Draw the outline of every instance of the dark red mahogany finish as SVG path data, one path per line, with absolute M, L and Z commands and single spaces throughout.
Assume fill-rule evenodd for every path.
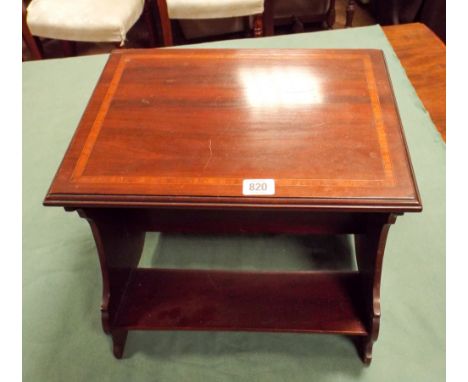
M 224 330 L 340 333 L 358 338 L 358 348 L 365 363 L 370 363 L 373 343 L 377 338 L 380 318 L 380 280 L 383 256 L 388 229 L 399 213 L 421 211 L 421 205 L 383 55 L 378 50 L 199 50 L 120 51 L 111 55 L 43 204 L 74 210 L 89 221 L 97 246 L 103 279 L 102 323 L 105 332 L 112 335 L 116 358 L 122 356 L 128 330 Z M 194 270 L 140 269 L 138 265 L 146 231 L 197 233 L 228 233 L 355 234 L 358 272 L 249 272 Z M 271 196 L 243 196 L 242 179 L 275 179 L 275 194 Z

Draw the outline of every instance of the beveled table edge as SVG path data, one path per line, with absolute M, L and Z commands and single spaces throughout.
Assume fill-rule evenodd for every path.
M 362 51 L 373 52 L 382 56 L 399 121 L 401 136 L 406 154 L 411 178 L 415 193 L 414 197 L 400 198 L 359 197 L 351 198 L 298 197 L 294 198 L 282 197 L 263 197 L 219 196 L 212 195 L 198 196 L 153 195 L 109 194 L 79 194 L 51 193 L 51 190 L 62 164 L 58 168 L 43 203 L 44 206 L 58 206 L 72 209 L 85 207 L 126 208 L 176 208 L 199 209 L 204 208 L 227 209 L 284 209 L 347 212 L 389 212 L 393 213 L 416 212 L 421 212 L 423 208 L 411 158 L 406 139 L 392 80 L 385 55 L 382 49 L 371 48 L 367 49 L 299 48 L 277 48 L 253 48 L 237 49 L 233 48 L 219 49 L 187 49 L 170 50 L 179 54 L 189 51 L 195 53 L 207 53 L 212 54 L 216 51 L 229 52 L 252 52 L 270 54 L 274 51 L 281 51 L 281 55 L 287 51 L 292 52 L 319 51 L 323 52 L 339 50 L 345 52 L 353 52 Z M 154 49 L 152 53 L 145 49 L 125 49 L 112 51 L 108 59 L 113 55 L 137 55 L 142 53 L 149 54 L 167 53 L 167 50 Z M 68 145 L 71 146 L 74 136 Z
M 48 194 L 43 202 L 43 206 L 56 206 L 70 208 L 91 208 L 96 207 L 119 208 L 153 208 L 215 209 L 271 209 L 294 210 L 330 211 L 343 212 L 349 211 L 358 212 L 391 212 L 398 213 L 422 211 L 422 205 L 419 199 L 355 198 L 344 199 L 340 198 L 335 199 L 329 198 L 286 198 L 264 197 L 235 197 L 195 196 L 191 197 L 183 196 L 158 196 L 124 195 L 94 195 Z

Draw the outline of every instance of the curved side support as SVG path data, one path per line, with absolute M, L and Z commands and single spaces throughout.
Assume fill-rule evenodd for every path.
M 366 233 L 355 235 L 356 257 L 359 271 L 362 278 L 362 287 L 364 299 L 362 308 L 369 335 L 361 339 L 358 345 L 358 350 L 364 363 L 369 366 L 372 358 L 372 351 L 373 343 L 377 340 L 379 332 L 381 312 L 380 305 L 380 291 L 382 268 L 384 252 L 389 229 L 396 220 L 396 214 L 385 214 L 380 215 L 368 222 Z
M 129 220 L 124 210 L 109 210 L 79 209 L 78 214 L 89 222 L 96 244 L 101 269 L 103 286 L 101 310 L 102 327 L 106 334 L 112 334 L 113 339 L 123 339 L 124 345 L 126 335 L 120 334 L 116 335 L 112 326 L 118 312 L 119 305 L 132 272 L 138 265 L 144 244 L 145 232 L 125 223 Z M 114 355 L 115 353 L 115 340 L 114 343 Z M 123 343 L 120 340 L 116 342 Z M 123 344 L 121 348 L 123 353 Z

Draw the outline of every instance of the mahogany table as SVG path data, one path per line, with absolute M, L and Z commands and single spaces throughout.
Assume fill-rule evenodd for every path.
M 114 52 L 109 59 L 44 202 L 48 206 L 62 206 L 88 220 L 95 239 L 103 278 L 102 323 L 104 331 L 112 336 L 114 356 L 122 357 L 128 330 L 230 330 L 332 333 L 349 335 L 355 340 L 363 361 L 370 364 L 373 344 L 378 335 L 380 318 L 380 282 L 386 237 L 390 226 L 401 213 L 421 211 L 422 207 L 383 55 L 379 50 L 136 50 Z M 358 270 L 346 272 L 305 271 L 297 272 L 247 272 L 219 270 L 146 269 L 137 267 L 147 231 L 190 233 L 354 234 Z

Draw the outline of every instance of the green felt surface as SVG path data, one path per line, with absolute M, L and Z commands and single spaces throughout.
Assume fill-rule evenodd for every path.
M 440 381 L 445 379 L 445 147 L 379 26 L 258 39 L 248 39 L 197 45 L 201 47 L 300 48 L 381 48 L 385 52 L 424 206 L 423 214 L 406 214 L 391 228 L 385 257 L 382 284 L 382 315 L 380 337 L 374 347 L 374 360 L 369 368 L 363 367 L 351 342 L 344 337 L 332 335 L 204 332 L 130 332 L 124 358 L 120 362 L 112 356 L 110 338 L 103 334 L 100 324 L 101 279 L 95 247 L 88 224 L 76 215 L 59 208 L 44 208 L 41 203 L 104 65 L 108 55 L 23 63 L 23 372 L 25 381 L 365 381 Z M 152 233 L 146 241 L 143 264 L 163 266 L 290 269 L 338 268 L 351 267 L 355 264 L 338 250 L 333 258 L 326 256 L 321 248 L 342 248 L 348 242 L 332 243 L 326 240 L 317 243 L 312 239 L 281 236 L 221 237 L 162 236 Z

